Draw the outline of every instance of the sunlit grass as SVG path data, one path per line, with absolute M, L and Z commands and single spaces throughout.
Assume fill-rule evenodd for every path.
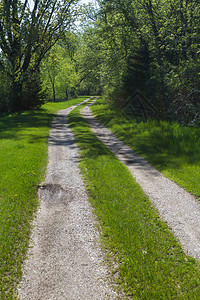
M 30 231 L 30 223 L 37 208 L 38 203 L 37 194 L 37 186 L 45 177 L 45 173 L 47 162 L 48 137 L 53 115 L 55 111 L 69 107 L 72 105 L 80 102 L 87 97 L 82 97 L 73 100 L 57 103 L 47 103 L 39 110 L 31 111 L 18 114 L 6 115 L 0 117 L 0 299 L 12 299 L 14 290 L 21 275 L 21 265 L 24 259 L 26 253 Z
M 116 136 L 122 140 L 135 151 L 143 156 L 165 175 L 199 198 L 200 196 L 200 184 L 199 180 L 200 176 L 200 128 L 185 127 L 175 123 L 165 121 L 149 120 L 145 122 L 137 122 L 133 119 L 127 118 L 120 112 L 115 110 L 108 106 L 102 98 L 91 108 L 93 112 L 98 118 L 98 119 L 114 132 Z
M 118 273 L 118 283 L 135 299 L 198 299 L 200 292 L 199 266 L 195 260 L 186 256 L 165 223 L 161 221 L 152 207 L 149 200 L 145 195 L 128 170 L 94 135 L 91 131 L 87 123 L 80 114 L 78 108 L 70 114 L 69 119 L 70 125 L 75 135 L 76 140 L 81 150 L 81 168 L 95 213 L 97 214 L 101 227 L 102 240 L 109 256 L 116 261 L 116 268 L 113 272 L 113 278 Z

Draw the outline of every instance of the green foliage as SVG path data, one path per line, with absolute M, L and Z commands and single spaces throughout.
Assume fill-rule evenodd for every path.
M 112 275 L 130 296 L 134 299 L 198 299 L 199 292 L 199 264 L 193 259 L 184 255 L 180 246 L 177 242 L 165 223 L 160 220 L 151 205 L 149 200 L 145 195 L 128 170 L 92 133 L 86 121 L 81 117 L 80 113 L 77 109 L 69 115 L 70 125 L 75 134 L 76 140 L 81 150 L 81 167 L 87 186 L 91 201 L 101 225 L 101 236 L 111 263 L 115 268 Z M 114 265 L 112 259 L 114 255 Z
M 98 1 L 98 5 L 83 6 L 80 10 L 82 18 L 78 26 L 79 33 L 75 33 L 63 31 L 70 26 L 75 17 L 75 8 L 76 0 L 56 4 L 55 0 L 50 0 L 45 7 L 45 1 L 35 1 L 31 12 L 26 0 L 23 6 L 20 0 L 8 2 L 1 0 L 0 15 L 0 46 L 2 50 L 0 60 L 1 68 L 9 74 L 8 82 L 11 83 L 9 101 L 4 100 L 6 105 L 1 105 L 2 109 L 8 106 L 13 109 L 19 109 L 27 101 L 22 99 L 24 81 L 28 74 L 38 73 L 40 62 L 45 58 L 42 67 L 42 75 L 43 85 L 47 90 L 48 97 L 55 98 L 69 98 L 77 94 L 103 94 L 109 100 L 120 106 L 136 91 L 140 91 L 156 109 L 157 118 L 171 118 L 186 124 L 193 124 L 198 122 L 199 109 L 200 63 L 200 27 L 198 21 L 200 17 L 200 6 L 199 1 L 174 0 L 176 1 L 164 0 L 134 0 Z M 62 50 L 57 46 L 46 56 L 48 52 L 58 40 Z M 3 99 L 7 99 L 7 91 Z
M 15 85 L 9 75 L 4 72 L 0 72 L 0 84 L 1 88 L 0 93 L 0 112 L 4 112 L 22 109 L 25 110 L 33 109 L 41 106 L 44 102 L 46 98 L 46 95 L 42 88 L 41 77 L 39 71 L 32 73 L 28 71 L 23 75 L 23 82 L 19 83 L 15 82 Z M 20 94 L 20 98 L 17 103 L 13 102 L 14 93 L 13 89 Z
M 168 108 L 169 118 L 171 114 L 175 119 L 183 124 L 194 125 L 199 125 L 200 120 L 199 116 L 200 108 L 200 101 L 199 103 L 200 95 L 200 60 L 190 59 L 190 60 L 182 62 L 178 67 L 171 70 L 169 72 L 165 77 L 166 83 L 168 86 L 168 96 L 171 100 L 170 107 Z
M 49 0 L 48 3 L 44 0 L 34 1 L 30 4 L 29 1 L 13 0 L 10 1 L 0 0 L 0 48 L 1 52 L 0 61 L 1 70 L 8 73 L 12 83 L 10 94 L 10 108 L 13 110 L 20 110 L 34 106 L 35 103 L 30 103 L 30 107 L 26 101 L 23 93 L 24 87 L 23 85 L 28 75 L 33 81 L 39 70 L 39 66 L 45 55 L 62 35 L 64 29 L 68 29 L 75 18 L 75 14 L 76 10 L 74 4 L 76 4 L 77 0 L 67 1 L 62 0 L 58 2 L 54 0 Z M 35 81 L 34 86 L 39 85 Z M 37 97 L 33 100 L 36 102 Z
M 65 99 L 72 98 L 78 94 L 79 90 L 79 73 L 76 69 L 76 64 L 74 60 L 74 55 L 70 46 L 71 44 L 71 39 L 66 42 L 59 41 L 59 44 L 55 45 L 48 54 L 46 58 L 43 60 L 41 68 L 43 87 L 47 94 L 48 98 L 55 100 L 56 99 Z
M 101 52 L 99 46 L 99 40 L 98 42 L 99 37 L 97 33 L 95 28 L 87 26 L 84 31 L 80 37 L 79 47 L 75 55 L 75 58 L 78 70 L 79 71 L 80 85 L 79 89 L 81 94 L 100 94 L 102 90 L 101 73 L 102 73 L 101 66 L 101 61 L 104 60 L 104 56 L 100 58 Z
M 137 90 L 141 91 L 148 100 L 152 104 L 157 108 L 157 117 L 162 118 L 171 118 L 189 124 L 198 122 L 198 116 L 200 111 L 199 102 L 200 71 L 199 56 L 200 39 L 199 32 L 200 5 L 198 1 L 189 1 L 182 0 L 168 1 L 162 0 L 156 1 L 152 0 L 140 1 L 124 0 L 108 1 L 99 1 L 99 7 L 96 18 L 92 24 L 90 34 L 95 41 L 96 45 L 93 44 L 93 49 L 99 49 L 95 51 L 97 63 L 95 69 L 98 75 L 98 79 L 105 97 L 108 101 L 112 101 L 119 106 L 123 103 Z M 85 59 L 89 63 L 90 58 L 85 55 Z
M 0 112 L 6 111 L 11 104 L 9 103 L 11 102 L 10 95 L 11 94 L 10 92 L 12 88 L 12 82 L 10 78 L 8 77 L 6 73 L 0 71 Z

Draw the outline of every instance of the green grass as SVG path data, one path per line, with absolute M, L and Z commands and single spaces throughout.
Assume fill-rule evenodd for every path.
M 108 106 L 102 98 L 97 101 L 92 108 L 94 115 L 98 117 L 99 120 L 115 133 L 116 136 L 122 140 L 135 151 L 144 157 L 166 176 L 168 177 L 193 194 L 198 198 L 200 197 L 200 185 L 199 181 L 200 175 L 200 128 L 185 127 L 175 123 L 164 121 L 149 120 L 145 122 L 137 122 L 133 119 L 127 119 L 124 115 Z
M 149 200 L 135 181 L 129 171 L 94 135 L 91 131 L 87 123 L 79 113 L 79 108 L 70 113 L 69 118 L 70 125 L 75 134 L 76 140 L 81 150 L 81 168 L 95 213 L 97 214 L 101 227 L 101 236 L 108 254 L 118 265 L 113 272 L 113 278 L 116 272 L 119 284 L 135 299 L 199 299 L 200 289 L 199 264 L 193 259 L 186 256 L 165 223 L 158 218 L 156 211 L 152 208 Z
M 47 103 L 39 110 L 10 115 L 8 114 L 0 117 L 0 299 L 13 299 L 15 287 L 21 276 L 21 265 L 25 257 L 30 233 L 30 223 L 37 208 L 38 203 L 37 194 L 37 186 L 45 177 L 45 173 L 47 162 L 48 137 L 53 115 L 55 111 L 69 107 L 72 105 L 80 102 L 86 98 L 81 97 L 73 100 L 57 103 Z

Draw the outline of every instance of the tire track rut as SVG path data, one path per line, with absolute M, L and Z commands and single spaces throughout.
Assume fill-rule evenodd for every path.
M 79 157 L 78 148 L 75 143 L 73 135 L 67 124 L 67 116 L 77 105 L 65 110 L 59 111 L 57 116 L 53 122 L 53 127 L 50 132 L 49 143 L 49 161 L 45 183 L 42 186 L 39 191 L 40 207 L 36 218 L 33 224 L 32 240 L 28 258 L 24 266 L 23 278 L 18 288 L 18 295 L 19 299 L 30 300 L 52 300 L 56 299 L 60 300 L 95 299 L 117 299 L 117 295 L 112 289 L 108 278 L 109 274 L 104 262 L 104 257 L 98 242 L 99 235 L 95 226 L 96 222 L 93 216 L 92 211 L 80 172 L 78 167 Z
M 118 158 L 118 159 L 128 167 L 133 176 L 156 208 L 162 219 L 167 222 L 174 234 L 180 242 L 185 253 L 197 259 L 200 259 L 200 204 L 196 199 L 196 198 L 179 186 L 165 177 L 144 159 L 131 150 L 128 146 L 114 136 L 112 132 L 100 124 L 94 117 L 89 107 L 95 102 L 95 100 L 83 109 L 82 114 L 89 124 L 94 133 Z

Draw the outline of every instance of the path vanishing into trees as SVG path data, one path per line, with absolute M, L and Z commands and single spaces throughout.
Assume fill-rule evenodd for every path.
M 101 251 L 98 239 L 99 237 L 96 224 L 84 185 L 83 180 L 78 167 L 79 157 L 78 148 L 75 143 L 73 135 L 67 124 L 67 116 L 78 104 L 64 110 L 59 111 L 53 122 L 53 127 L 50 133 L 48 154 L 49 156 L 49 161 L 45 183 L 41 187 L 39 191 L 40 207 L 36 218 L 33 225 L 34 228 L 31 240 L 31 246 L 29 255 L 24 267 L 23 278 L 18 289 L 19 298 L 27 300 L 84 299 L 116 299 L 116 294 L 110 287 L 108 276 L 108 271 L 104 263 L 104 257 Z
M 78 104 L 65 110 L 59 111 L 54 121 L 49 140 L 49 162 L 47 170 L 46 180 L 39 190 L 40 206 L 38 213 L 33 225 L 32 240 L 28 258 L 24 265 L 23 278 L 18 289 L 20 299 L 41 299 L 45 300 L 58 299 L 118 299 L 119 295 L 114 291 L 109 279 L 109 271 L 104 262 L 104 257 L 99 244 L 99 234 L 96 228 L 96 224 L 81 175 L 78 167 L 79 159 L 79 149 L 75 143 L 73 135 L 67 124 L 67 116 Z M 136 154 L 127 146 L 113 135 L 110 131 L 101 125 L 93 116 L 90 107 L 94 102 L 88 105 L 82 110 L 83 116 L 89 123 L 94 133 L 127 167 L 153 203 L 162 219 L 167 222 L 174 234 L 180 242 L 185 253 L 197 259 L 200 259 L 200 205 L 194 197 L 165 177 L 142 158 Z

